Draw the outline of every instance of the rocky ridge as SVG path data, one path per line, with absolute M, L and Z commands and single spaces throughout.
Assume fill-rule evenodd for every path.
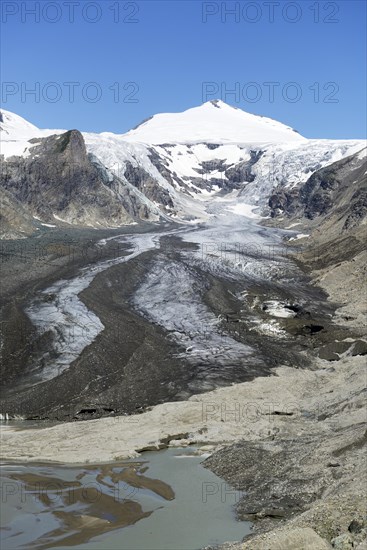
M 37 228 L 37 219 L 48 224 L 68 224 L 84 226 L 95 225 L 102 227 L 116 227 L 129 224 L 136 220 L 152 218 L 151 213 L 147 208 L 146 201 L 139 196 L 134 187 L 121 180 L 107 171 L 97 158 L 87 152 L 82 134 L 75 129 L 60 135 L 55 135 L 44 138 L 35 138 L 31 140 L 33 146 L 29 155 L 25 157 L 13 156 L 2 163 L 1 184 L 2 191 L 19 203 L 26 212 L 23 217 L 28 220 L 28 228 Z M 3 224 L 14 225 L 11 221 L 10 211 L 3 213 Z M 21 217 L 21 208 L 17 217 Z

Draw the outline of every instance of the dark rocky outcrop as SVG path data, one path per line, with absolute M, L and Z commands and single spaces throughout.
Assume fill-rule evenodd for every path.
M 258 162 L 264 151 L 258 151 L 250 150 L 250 158 L 248 161 L 244 161 L 226 170 L 225 174 L 235 189 L 235 184 L 246 183 L 254 181 L 255 176 L 252 172 L 252 166 Z
M 212 172 L 212 171 L 225 172 L 226 168 L 225 160 L 221 159 L 213 159 L 213 160 L 201 162 L 201 166 L 202 168 L 197 170 L 198 173 L 202 174 L 206 174 Z
M 360 224 L 363 220 L 366 215 L 367 209 L 367 188 L 357 189 L 357 190 L 353 195 L 351 201 L 350 213 L 348 215 L 345 221 L 343 226 L 343 230 L 348 230 L 352 229 Z
M 130 183 L 145 195 L 149 199 L 165 207 L 174 208 L 174 204 L 168 191 L 160 186 L 157 181 L 140 166 L 135 166 L 129 161 L 127 161 L 125 169 L 124 176 L 129 183 Z
M 289 217 L 304 217 L 310 220 L 329 214 L 334 214 L 343 219 L 344 229 L 349 229 L 360 224 L 367 214 L 367 185 L 366 174 L 367 162 L 360 157 L 358 153 L 315 171 L 305 183 L 300 184 L 291 189 L 280 185 L 275 188 L 269 198 L 268 204 L 272 217 L 284 216 Z
M 30 235 L 34 232 L 35 228 L 34 220 L 32 218 L 20 202 L 13 197 L 12 194 L 4 189 L 0 188 L 0 237 L 7 239 L 22 238 Z
M 82 134 L 76 130 L 71 130 L 63 134 L 51 136 L 43 139 L 32 139 L 29 157 L 11 157 L 1 163 L 0 188 L 10 201 L 22 206 L 18 210 L 18 218 L 24 208 L 26 212 L 23 218 L 35 216 L 48 223 L 59 224 L 59 218 L 69 224 L 101 227 L 106 226 L 120 226 L 139 218 L 147 218 L 148 214 L 145 206 L 137 194 L 122 181 L 107 171 L 97 158 L 87 152 Z M 18 219 L 15 225 L 20 225 Z
M 168 162 L 159 155 L 155 150 L 151 148 L 149 152 L 149 158 L 152 163 L 157 169 L 164 179 L 174 186 L 175 185 L 175 181 L 172 176 L 171 172 L 168 170 L 167 165 L 168 167 Z M 180 184 L 180 180 L 176 180 L 179 182 Z

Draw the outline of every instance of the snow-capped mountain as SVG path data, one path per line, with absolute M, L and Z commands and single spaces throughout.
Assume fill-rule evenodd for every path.
M 41 130 L 13 113 L 1 110 L 0 127 L 0 153 L 4 156 L 6 177 L 2 174 L 0 186 L 31 210 L 31 214 L 45 222 L 58 224 L 62 221 L 71 224 L 99 227 L 113 226 L 141 219 L 154 221 L 171 219 L 183 223 L 206 220 L 218 213 L 218 208 L 248 204 L 262 213 L 269 213 L 268 203 L 274 189 L 296 190 L 318 170 L 361 150 L 365 145 L 364 140 L 308 140 L 283 123 L 248 113 L 215 100 L 180 113 L 157 114 L 126 134 L 73 132 L 71 136 L 63 130 Z M 46 182 L 41 181 L 49 172 L 50 162 L 59 167 Z M 42 195 L 47 187 L 49 195 L 61 199 L 49 201 Z M 72 178 L 64 167 L 72 163 Z M 20 168 L 28 174 L 27 178 L 19 177 Z M 83 175 L 80 170 L 77 159 L 81 159 Z M 87 184 L 92 173 L 93 186 Z M 108 202 L 113 213 L 109 217 Z M 61 197 L 66 188 L 69 193 Z
M 0 155 L 4 155 L 5 158 L 13 155 L 20 156 L 28 155 L 28 149 L 32 145 L 28 143 L 30 139 L 45 137 L 54 133 L 61 133 L 63 130 L 46 130 L 40 129 L 23 118 L 14 113 L 1 109 L 0 114 Z
M 153 144 L 206 142 L 213 143 L 254 143 L 283 142 L 292 143 L 306 141 L 303 137 L 291 128 L 272 119 L 248 113 L 240 109 L 231 106 L 219 100 L 211 100 L 198 107 L 192 108 L 180 113 L 171 113 L 157 114 L 124 135 L 124 139 L 131 142 L 137 142 Z

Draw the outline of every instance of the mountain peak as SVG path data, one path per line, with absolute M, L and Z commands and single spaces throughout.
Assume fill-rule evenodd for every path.
M 16 137 L 20 136 L 25 137 L 35 137 L 39 129 L 35 126 L 27 121 L 25 119 L 14 113 L 1 109 L 0 112 L 0 130 L 2 139 L 7 139 L 8 135 L 10 140 L 13 133 Z
M 123 141 L 144 143 L 149 145 L 171 143 L 211 143 L 222 144 L 235 143 L 251 145 L 277 143 L 299 143 L 307 140 L 290 127 L 272 119 L 252 114 L 230 105 L 219 99 L 214 99 L 203 103 L 199 106 L 188 109 L 182 112 L 157 114 L 146 119 L 137 126 L 125 134 L 119 136 Z M 32 138 L 37 138 L 65 132 L 65 130 L 52 130 L 40 129 L 14 113 L 1 109 L 0 114 L 0 153 L 7 157 L 13 155 L 22 155 L 26 154 L 30 146 L 28 142 Z
M 225 109 L 242 110 L 237 107 L 235 107 L 227 103 L 220 99 L 214 99 L 203 103 L 201 106 L 201 107 L 211 105 L 217 108 L 221 109 Z
M 5 158 L 15 155 L 25 155 L 30 148 L 29 139 L 46 137 L 53 134 L 59 134 L 64 132 L 64 130 L 54 130 L 40 129 L 20 116 L 12 112 L 2 109 L 0 111 L 0 155 L 4 155 Z
M 231 106 L 219 99 L 214 99 L 182 112 L 157 114 L 149 118 L 122 136 L 127 141 L 151 144 L 213 142 L 220 143 L 265 143 L 300 142 L 306 139 L 290 127 L 272 119 L 252 114 L 235 107 Z
M 202 104 L 202 106 L 209 105 L 211 105 L 215 107 L 221 109 L 219 108 L 230 107 L 230 108 L 232 107 L 219 99 L 213 99 L 215 100 L 210 100 Z

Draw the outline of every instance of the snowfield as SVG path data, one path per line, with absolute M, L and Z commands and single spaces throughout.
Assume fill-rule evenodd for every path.
M 180 113 L 166 113 L 155 115 L 124 135 L 124 139 L 131 142 L 141 142 L 150 144 L 200 142 L 208 141 L 215 143 L 233 142 L 237 143 L 292 142 L 302 142 L 306 139 L 291 128 L 272 119 L 252 114 L 231 106 L 219 100 L 207 101 L 201 106 L 192 108 Z

